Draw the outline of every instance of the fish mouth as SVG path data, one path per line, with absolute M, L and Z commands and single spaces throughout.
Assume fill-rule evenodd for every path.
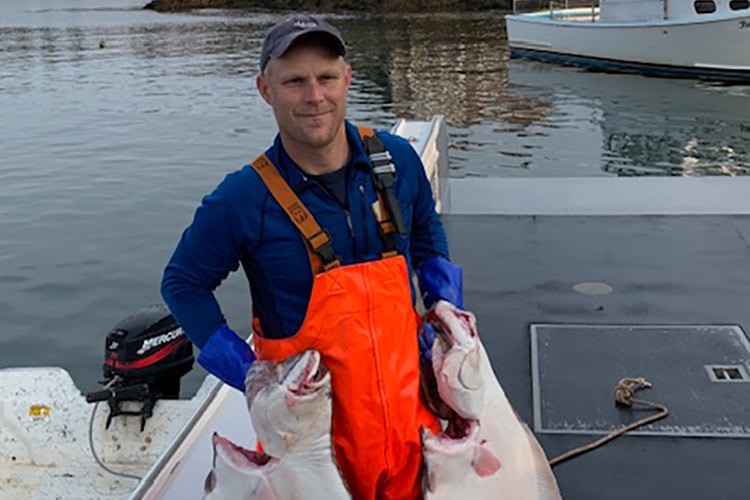
M 426 497 L 428 492 L 436 492 L 436 479 L 432 468 L 443 460 L 437 457 L 461 457 L 469 454 L 473 455 L 479 441 L 479 424 L 477 420 L 464 419 L 454 412 L 451 412 L 447 426 L 442 432 L 435 434 L 429 428 L 421 427 L 420 432 L 421 442 L 425 468 L 422 477 L 422 489 Z
M 287 391 L 296 396 L 301 397 L 313 395 L 323 387 L 330 383 L 330 373 L 321 362 L 321 357 L 319 352 L 314 350 L 309 350 L 302 353 L 299 357 L 289 368 L 282 381 Z
M 478 432 L 479 426 L 478 420 L 474 419 L 466 419 L 461 417 L 455 412 L 449 417 L 447 428 L 443 431 L 447 438 L 454 440 L 463 440 L 472 438 Z
M 455 412 L 451 411 L 446 428 L 441 432 L 436 434 L 427 429 L 422 428 L 422 441 L 423 447 L 432 451 L 439 451 L 449 454 L 456 454 L 461 453 L 467 446 L 473 446 L 478 439 L 480 426 L 478 420 L 474 419 L 467 419 L 463 418 Z
M 226 461 L 239 469 L 253 470 L 264 469 L 269 469 L 275 467 L 279 460 L 261 451 L 250 450 L 234 443 L 228 439 L 214 432 L 212 439 L 213 446 L 216 454 L 220 454 Z

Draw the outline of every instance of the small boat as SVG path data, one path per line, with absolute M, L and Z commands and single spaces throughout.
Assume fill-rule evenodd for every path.
M 654 76 L 693 78 L 730 82 L 750 82 L 750 0 L 604 0 L 586 7 L 568 8 L 568 3 L 550 2 L 548 10 L 517 14 L 517 4 L 514 0 L 514 13 L 506 16 L 508 42 L 512 56 L 586 67 L 590 69 L 644 74 Z

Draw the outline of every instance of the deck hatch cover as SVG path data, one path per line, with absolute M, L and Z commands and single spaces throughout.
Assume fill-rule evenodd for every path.
M 536 432 L 559 434 L 605 434 L 647 415 L 642 411 L 621 410 L 615 406 L 612 394 L 614 386 L 621 377 L 644 377 L 653 384 L 653 388 L 638 392 L 637 397 L 666 405 L 671 411 L 667 418 L 632 432 L 632 434 L 677 436 L 750 438 L 750 383 L 746 383 L 750 369 L 750 342 L 740 326 L 662 326 L 533 324 L 531 328 L 532 374 L 534 409 L 534 427 Z

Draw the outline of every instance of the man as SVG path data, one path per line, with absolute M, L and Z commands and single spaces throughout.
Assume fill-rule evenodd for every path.
M 419 400 L 418 325 L 410 274 L 415 268 L 426 308 L 441 298 L 461 307 L 460 268 L 449 263 L 446 239 L 421 162 L 408 142 L 391 134 L 356 127 L 345 120 L 346 99 L 352 76 L 339 30 L 324 21 L 307 16 L 294 16 L 279 23 L 269 31 L 263 42 L 256 88 L 272 108 L 280 131 L 273 145 L 252 164 L 230 174 L 201 204 L 163 274 L 162 295 L 179 323 L 201 351 L 198 361 L 209 371 L 237 389 L 244 390 L 244 376 L 255 357 L 277 361 L 309 349 L 317 349 L 332 375 L 333 393 L 332 432 L 336 459 L 354 499 L 420 498 L 420 425 L 438 431 L 438 422 Z M 228 327 L 212 291 L 241 264 L 249 281 L 253 306 L 253 350 Z

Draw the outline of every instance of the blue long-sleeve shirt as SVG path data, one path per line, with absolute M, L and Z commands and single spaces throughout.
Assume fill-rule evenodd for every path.
M 225 320 L 213 292 L 226 277 L 242 265 L 250 284 L 254 315 L 259 318 L 264 335 L 270 338 L 285 338 L 297 332 L 305 316 L 312 288 L 313 278 L 303 238 L 252 167 L 248 165 L 226 177 L 212 193 L 205 197 L 191 224 L 184 232 L 164 272 L 161 288 L 163 299 L 192 342 L 201 349 L 210 335 L 224 324 Z M 343 265 L 379 259 L 383 248 L 371 206 L 377 199 L 370 172 L 370 162 L 355 127 L 346 121 L 346 133 L 352 152 L 347 183 L 348 209 L 318 183 L 307 178 L 286 153 L 278 136 L 266 154 L 321 227 L 330 231 L 335 252 Z M 418 155 L 405 139 L 385 132 L 377 132 L 392 157 L 398 174 L 395 189 L 406 228 L 406 235 L 397 237 L 397 249 L 405 256 L 410 269 L 433 257 L 448 258 L 447 242 L 443 226 L 435 209 L 431 188 Z

